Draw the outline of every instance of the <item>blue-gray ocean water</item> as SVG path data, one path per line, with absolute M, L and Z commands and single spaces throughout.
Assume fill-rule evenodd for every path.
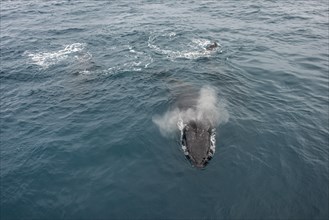
M 0 109 L 1 147 L 1 219 L 328 219 L 329 174 L 328 169 L 328 116 L 328 64 L 329 60 L 328 49 L 328 0 L 184 1 L 134 1 L 130 0 L 114 1 L 44 1 L 2 0 L 1 5 L 1 36 Z M 216 125 L 216 153 L 204 170 L 193 167 L 185 157 L 180 144 L 180 132 L 172 119 L 164 116 L 173 109 L 179 97 L 206 87 L 216 90 L 215 100 L 223 107 L 217 113 L 224 119 Z M 215 41 L 220 45 L 210 52 L 205 48 Z M 154 123 L 158 117 L 163 123 Z

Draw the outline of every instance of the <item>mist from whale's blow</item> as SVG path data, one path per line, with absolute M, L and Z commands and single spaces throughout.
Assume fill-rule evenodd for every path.
M 198 96 L 192 97 L 188 97 L 189 100 L 178 100 L 174 108 L 169 110 L 162 115 L 157 115 L 153 117 L 153 122 L 159 127 L 161 134 L 165 136 L 169 136 L 177 131 L 177 123 L 186 123 L 190 121 L 198 121 L 209 122 L 212 127 L 216 127 L 227 122 L 229 118 L 229 114 L 226 108 L 225 102 L 219 99 L 217 95 L 216 89 L 210 86 L 203 86 L 200 90 Z M 184 105 L 180 104 L 184 101 Z

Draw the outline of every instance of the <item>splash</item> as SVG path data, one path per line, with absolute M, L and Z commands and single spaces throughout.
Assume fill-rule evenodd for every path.
M 66 45 L 65 48 L 57 51 L 51 52 L 40 52 L 34 53 L 28 52 L 24 53 L 31 59 L 32 63 L 33 63 L 40 66 L 44 68 L 48 68 L 48 67 L 56 64 L 69 58 L 73 58 L 81 62 L 83 61 L 90 60 L 92 56 L 89 52 L 83 52 L 85 48 L 86 44 L 82 43 L 72 43 L 74 44 Z
M 181 107 L 182 108 L 177 107 L 172 110 L 167 111 L 164 115 L 160 116 L 158 115 L 153 117 L 153 121 L 159 128 L 161 134 L 165 136 L 169 136 L 177 132 L 177 127 L 181 132 L 186 124 L 190 121 L 196 121 L 206 123 L 210 123 L 211 128 L 215 128 L 218 126 L 227 122 L 229 118 L 229 114 L 226 108 L 225 102 L 219 99 L 215 88 L 209 86 L 205 86 L 200 89 L 198 96 L 192 98 L 188 101 L 192 105 Z

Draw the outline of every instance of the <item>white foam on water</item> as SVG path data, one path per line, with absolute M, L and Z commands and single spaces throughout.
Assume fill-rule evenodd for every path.
M 217 48 L 211 51 L 206 49 L 212 42 L 210 41 L 211 40 L 199 38 L 201 39 L 193 39 L 186 45 L 185 45 L 183 50 L 178 50 L 175 48 L 162 48 L 158 45 L 156 43 L 158 37 L 169 37 L 168 41 L 169 41 L 174 37 L 176 36 L 176 33 L 172 32 L 168 33 L 166 33 L 156 36 L 158 35 L 150 35 L 148 41 L 148 47 L 153 50 L 160 54 L 166 55 L 167 59 L 173 60 L 181 58 L 188 59 L 196 59 L 204 57 L 209 57 L 215 52 L 213 51 L 217 51 Z M 222 48 L 220 44 L 218 44 L 218 48 Z
M 92 73 L 88 70 L 83 70 L 78 72 L 80 73 L 79 74 L 85 75 L 89 75 Z
M 138 72 L 142 71 L 142 68 L 146 68 L 145 65 L 148 65 L 140 61 L 136 62 L 137 61 L 130 61 L 125 63 L 116 65 L 109 68 L 107 70 L 105 73 L 106 74 L 115 74 L 121 72 L 131 71 Z M 149 66 L 149 63 L 148 64 Z
M 174 32 L 170 32 L 169 35 L 170 38 L 172 38 L 176 36 L 176 33 Z
M 44 68 L 47 68 L 60 62 L 66 60 L 70 58 L 73 58 L 81 62 L 82 61 L 90 60 L 92 56 L 90 52 L 83 53 L 83 52 L 85 48 L 86 44 L 82 43 L 72 43 L 74 44 L 67 45 L 62 49 L 57 51 L 51 52 L 30 52 L 28 51 L 24 53 L 31 59 L 32 63 L 40 66 Z
M 173 51 L 169 53 L 167 57 L 170 59 L 184 58 L 187 59 L 197 59 L 203 57 L 208 57 L 212 54 L 210 53 L 212 52 L 204 50 L 206 51 Z

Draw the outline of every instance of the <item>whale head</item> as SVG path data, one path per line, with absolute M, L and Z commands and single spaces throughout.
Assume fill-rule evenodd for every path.
M 200 122 L 196 121 L 189 121 L 184 127 L 182 131 L 182 137 L 181 139 L 182 143 L 182 147 L 186 156 L 190 161 L 192 165 L 198 168 L 202 168 L 206 166 L 208 162 L 212 157 L 214 153 L 215 149 L 215 130 L 211 127 L 209 123 Z
M 210 51 L 213 50 L 218 47 L 218 46 L 217 42 L 215 42 L 211 44 L 206 47 L 206 50 Z

